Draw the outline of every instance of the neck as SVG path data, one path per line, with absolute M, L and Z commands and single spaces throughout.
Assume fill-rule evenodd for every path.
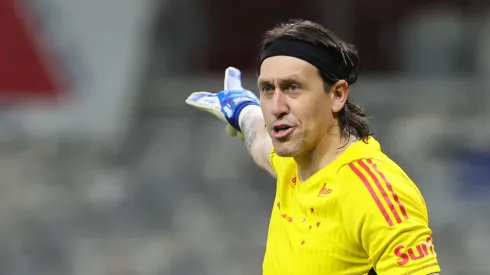
M 298 172 L 298 176 L 301 181 L 305 181 L 317 172 L 335 160 L 348 147 L 357 140 L 354 138 L 349 139 L 342 137 L 338 134 L 328 134 L 311 150 L 306 153 L 301 155 L 294 158 L 297 165 Z

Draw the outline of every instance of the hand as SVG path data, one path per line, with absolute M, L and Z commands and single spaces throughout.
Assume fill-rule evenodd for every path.
M 243 88 L 241 84 L 241 73 L 237 68 L 230 67 L 225 70 L 224 90 L 216 94 L 207 92 L 197 92 L 193 93 L 186 99 L 186 103 L 200 110 L 210 113 L 221 120 L 228 123 L 226 130 L 232 136 L 240 136 L 243 140 L 243 136 L 240 131 L 239 120 L 240 112 L 247 106 L 253 105 L 260 106 L 259 99 L 251 92 Z

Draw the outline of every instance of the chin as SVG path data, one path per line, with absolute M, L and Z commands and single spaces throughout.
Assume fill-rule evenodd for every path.
M 278 156 L 283 157 L 295 157 L 295 152 L 286 151 L 276 150 L 275 151 L 275 152 Z
M 277 142 L 273 142 L 274 148 L 275 153 L 279 156 L 282 157 L 294 157 L 298 155 L 300 151 L 300 147 L 295 144 L 290 144 L 290 141 L 282 142 L 275 141 Z

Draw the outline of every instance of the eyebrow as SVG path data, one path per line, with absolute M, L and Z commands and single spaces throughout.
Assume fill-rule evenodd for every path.
M 279 79 L 279 84 L 290 83 L 301 82 L 299 77 L 293 75 L 283 78 Z M 259 77 L 258 84 L 259 87 L 265 85 L 271 85 L 272 83 L 272 81 L 265 79 L 260 79 Z

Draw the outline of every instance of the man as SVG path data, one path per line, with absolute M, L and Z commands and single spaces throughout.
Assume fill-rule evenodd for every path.
M 258 65 L 260 100 L 241 86 L 240 71 L 234 68 L 227 68 L 225 76 L 225 90 L 215 94 L 204 92 L 193 93 L 186 101 L 190 105 L 212 113 L 224 120 L 232 127 L 231 134 L 242 133 L 249 152 L 258 166 L 266 170 L 277 179 L 277 188 L 271 218 L 262 274 L 390 274 L 438 274 L 440 270 L 431 236 L 425 202 L 418 188 L 401 169 L 381 151 L 379 143 L 371 136 L 365 115 L 349 98 L 349 87 L 357 80 L 359 60 L 355 47 L 344 42 L 331 32 L 320 25 L 307 21 L 290 21 L 267 32 L 263 42 Z

